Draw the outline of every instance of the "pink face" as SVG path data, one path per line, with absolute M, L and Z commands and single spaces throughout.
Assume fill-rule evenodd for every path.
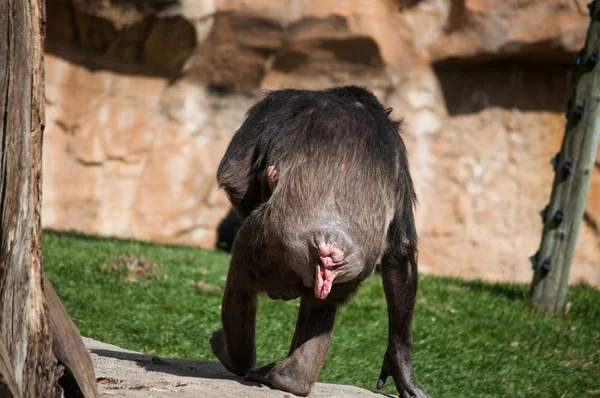
M 333 281 L 336 276 L 337 272 L 334 268 L 344 260 L 344 253 L 339 249 L 334 247 L 329 243 L 323 243 L 318 246 L 320 259 L 319 262 L 316 266 L 314 290 L 316 298 L 325 299 L 330 292 L 332 287 Z

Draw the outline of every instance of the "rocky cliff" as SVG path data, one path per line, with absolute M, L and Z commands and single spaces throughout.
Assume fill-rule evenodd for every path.
M 577 0 L 317 0 L 148 0 L 47 0 L 46 109 L 43 222 L 49 228 L 207 247 L 226 243 L 234 222 L 226 199 L 215 183 L 216 167 L 233 133 L 241 123 L 247 108 L 258 98 L 262 90 L 287 87 L 318 88 L 349 83 L 368 86 L 397 117 L 405 117 L 405 137 L 419 200 L 417 212 L 422 272 L 495 280 L 530 281 L 531 273 L 528 257 L 537 250 L 542 225 L 539 213 L 549 199 L 553 174 L 549 161 L 560 148 L 565 120 L 560 108 L 569 98 L 575 56 L 584 42 L 589 17 L 585 2 Z M 594 174 L 583 226 L 570 279 L 600 285 L 600 165 Z

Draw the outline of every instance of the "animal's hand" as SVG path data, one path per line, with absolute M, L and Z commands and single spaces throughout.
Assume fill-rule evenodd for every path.
M 406 369 L 398 355 L 394 355 L 390 353 L 389 347 L 384 357 L 382 368 L 377 384 L 377 389 L 382 389 L 390 375 L 393 378 L 401 398 L 430 398 L 428 394 L 419 387 L 414 380 L 412 369 Z

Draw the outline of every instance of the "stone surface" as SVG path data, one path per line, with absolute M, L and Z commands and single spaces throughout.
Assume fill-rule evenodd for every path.
M 228 372 L 220 363 L 215 361 L 175 359 L 163 358 L 132 351 L 84 337 L 84 343 L 90 352 L 94 366 L 100 394 L 104 397 L 178 397 L 183 398 L 190 397 L 222 398 L 226 397 L 255 398 L 262 397 L 290 398 L 296 396 L 258 383 L 248 382 Z M 316 383 L 308 397 L 312 398 L 329 397 L 352 398 L 383 397 L 387 395 L 373 393 L 367 390 L 352 386 Z
M 550 61 L 571 61 L 571 54 L 580 50 L 586 35 L 589 14 L 586 0 L 507 0 L 503 1 L 483 0 L 453 0 L 439 2 L 421 1 L 411 10 L 402 14 L 401 18 L 413 32 L 413 43 L 427 59 L 434 60 L 469 58 L 487 59 L 502 57 L 510 57 L 534 59 Z
M 492 280 L 528 282 L 532 275 L 528 259 L 538 248 L 542 224 L 538 213 L 548 203 L 553 174 L 549 161 L 560 148 L 565 121 L 560 109 L 569 97 L 575 56 L 584 42 L 589 17 L 585 2 L 577 0 L 515 0 L 499 2 L 484 0 L 354 0 L 342 1 L 288 0 L 228 1 L 48 0 L 48 30 L 46 64 L 46 127 L 44 147 L 43 224 L 50 228 L 206 247 L 229 247 L 231 225 L 235 225 L 226 197 L 216 188 L 215 169 L 233 133 L 239 127 L 249 106 L 266 90 L 286 87 L 317 88 L 350 83 L 368 86 L 386 106 L 394 107 L 393 116 L 405 119 L 404 134 L 418 196 L 417 219 L 420 238 L 420 264 L 422 272 Z M 600 285 L 600 165 L 594 169 L 585 219 L 572 267 L 571 281 Z

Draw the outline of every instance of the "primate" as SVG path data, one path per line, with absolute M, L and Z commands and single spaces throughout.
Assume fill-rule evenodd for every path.
M 288 89 L 272 91 L 250 108 L 242 125 L 234 135 L 218 168 L 217 180 L 244 221 L 234 241 L 222 305 L 222 329 L 215 332 L 211 339 L 212 351 L 227 369 L 236 374 L 300 396 L 308 395 L 317 378 L 330 345 L 337 308 L 348 300 L 380 260 L 389 321 L 388 342 L 377 387 L 382 388 L 388 376 L 392 376 L 401 397 L 429 397 L 416 383 L 411 359 L 412 321 L 417 289 L 417 240 L 413 212 L 416 199 L 404 144 L 399 134 L 400 122 L 389 119 L 391 108 L 385 109 L 370 91 L 356 86 L 342 86 L 319 91 Z M 289 300 L 301 297 L 296 326 L 288 356 L 279 362 L 256 369 L 255 330 L 257 294 L 265 291 L 271 299 Z

